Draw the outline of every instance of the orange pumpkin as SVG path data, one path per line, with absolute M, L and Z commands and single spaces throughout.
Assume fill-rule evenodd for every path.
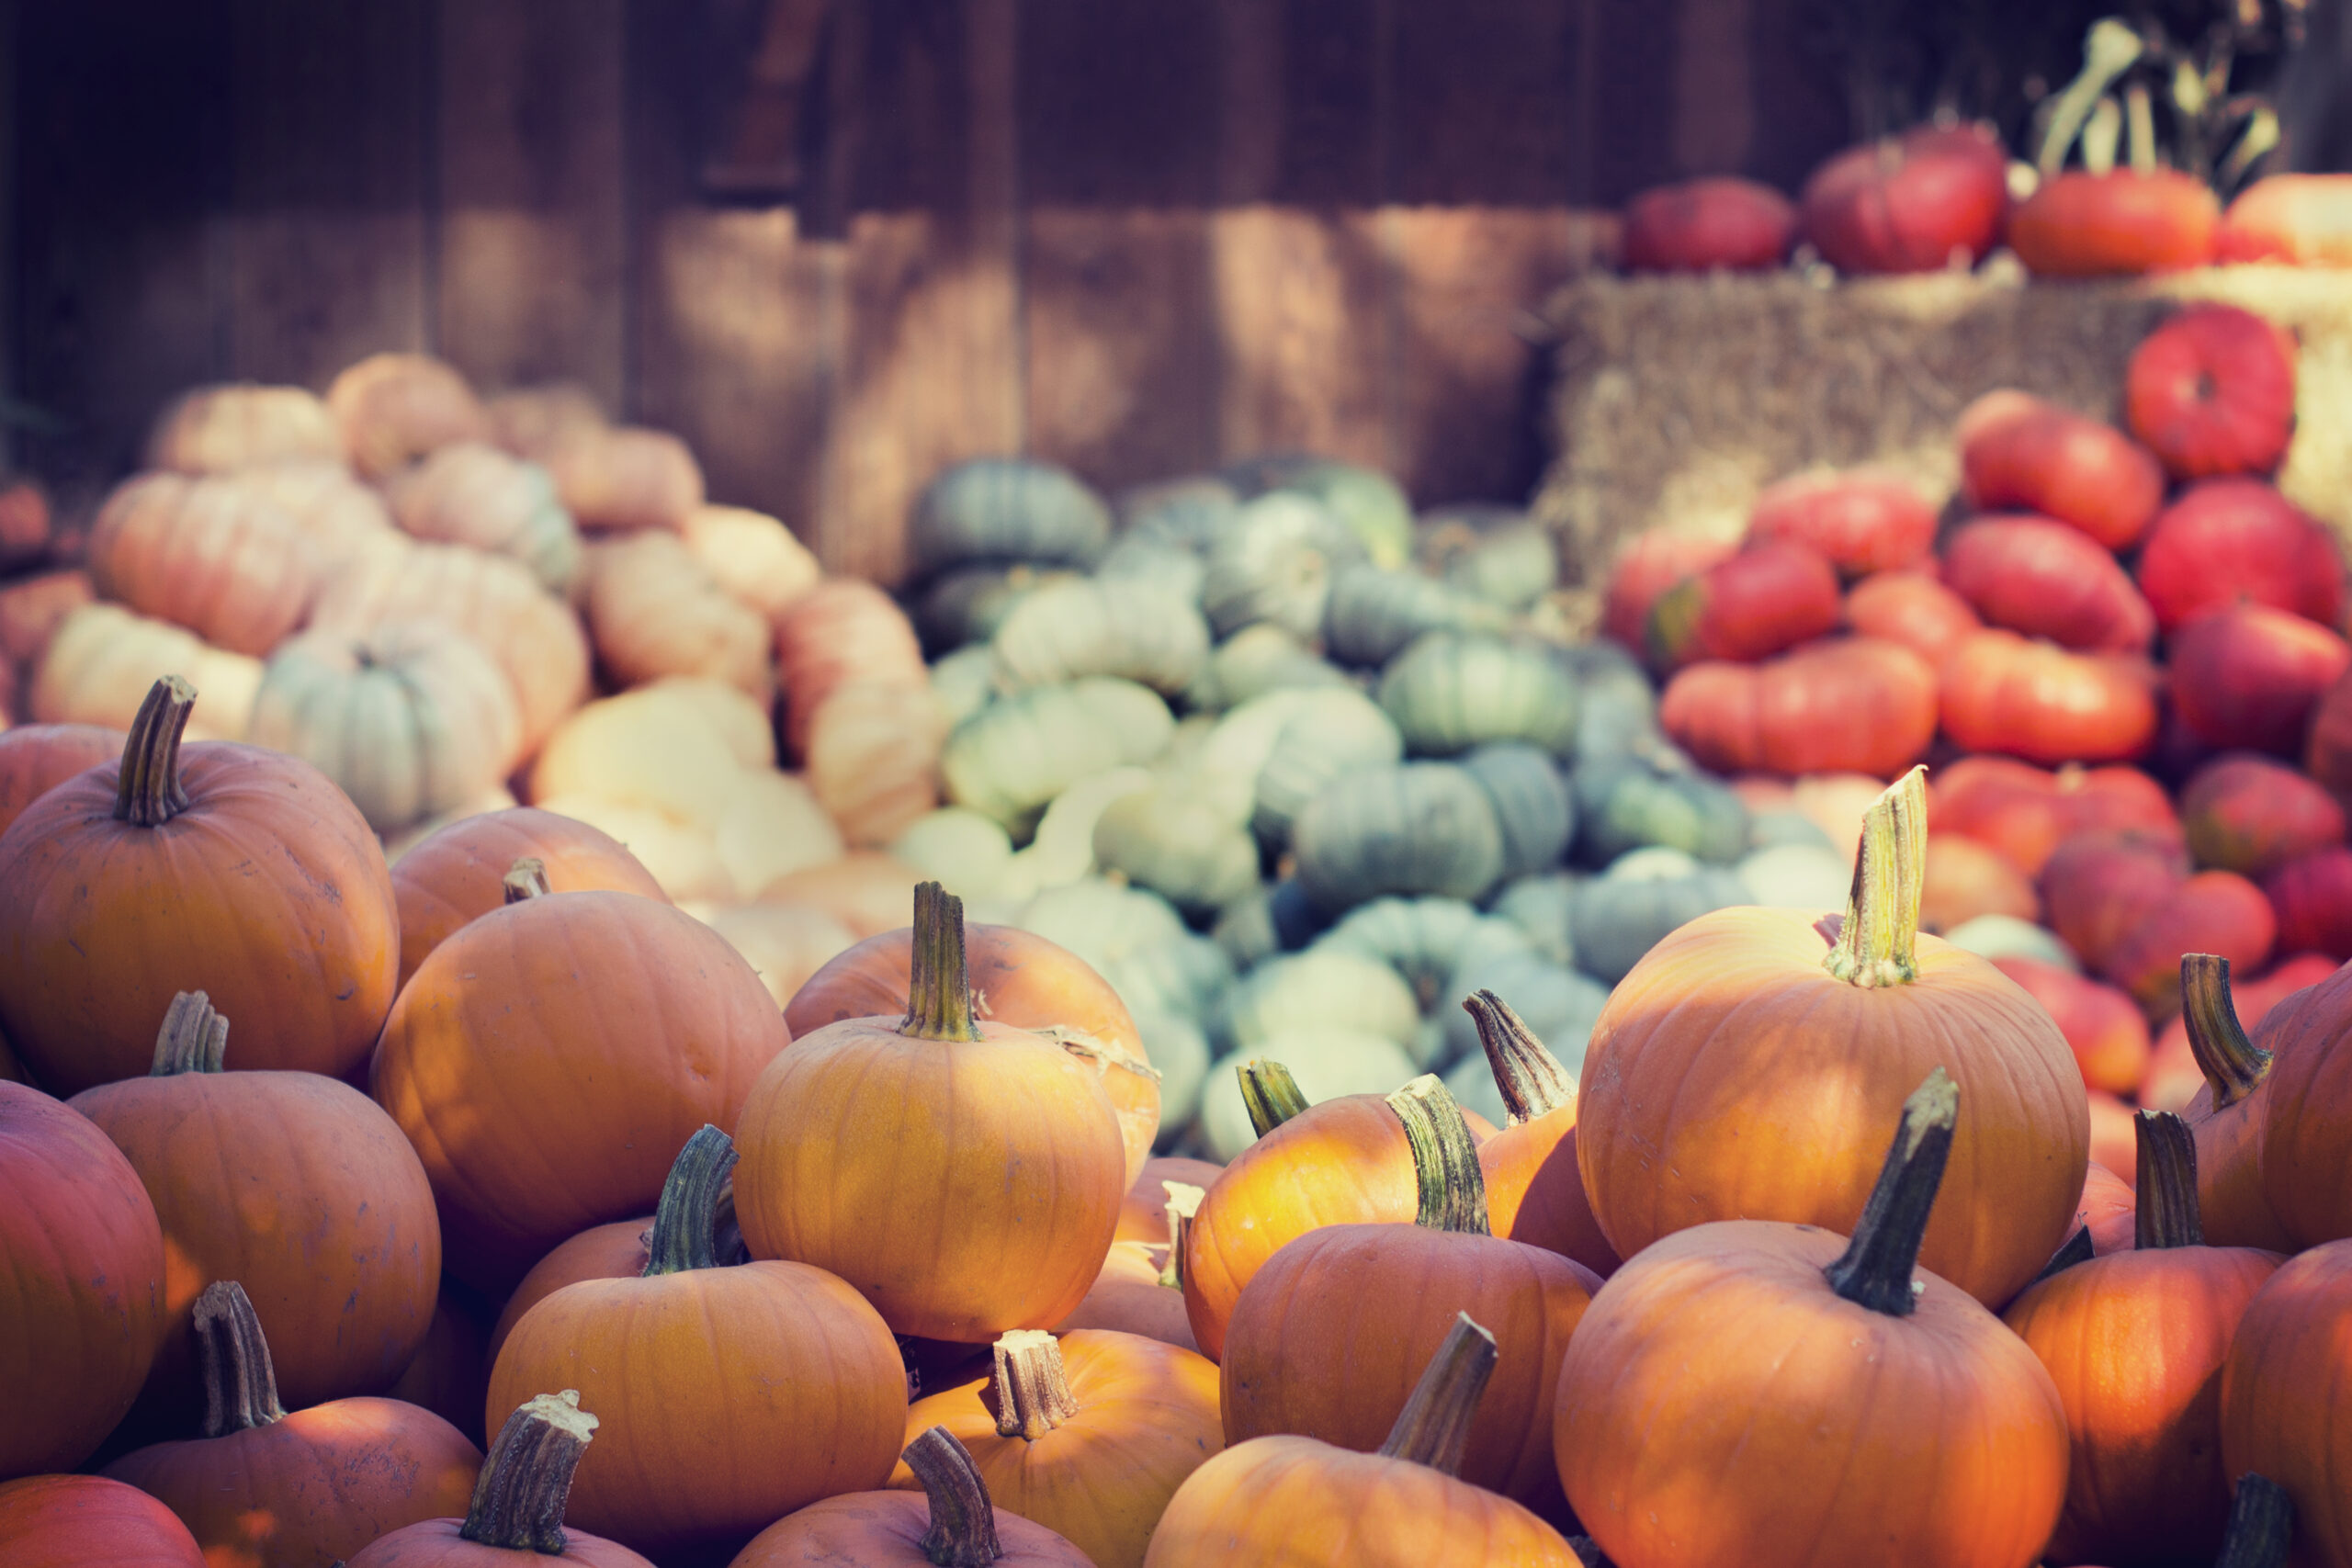
M 1857 772 L 1883 777 L 1899 771 L 1925 752 L 1937 727 L 1937 680 L 1931 667 L 1903 644 L 1864 637 L 1817 642 L 1753 665 L 1714 660 L 1687 666 L 1675 674 L 1659 700 L 1658 719 L 1666 733 L 1703 765 L 1720 772 L 1758 771 L 1791 775 L 1827 772 Z
M 348 1085 L 308 1072 L 222 1071 L 230 1024 L 199 992 L 177 996 L 161 1021 L 151 1075 L 84 1090 L 71 1103 L 105 1131 L 130 1161 L 153 1199 L 165 1240 L 164 1303 L 172 1327 L 147 1383 L 151 1401 L 183 1409 L 193 1393 L 187 1321 L 200 1293 L 216 1280 L 239 1280 L 278 1343 L 278 1383 L 298 1408 L 389 1387 L 413 1358 L 430 1324 L 440 1271 L 440 1235 L 431 1190 L 413 1151 L 381 1109 Z
M 149 473 L 128 480 L 109 496 L 92 526 L 87 557 L 97 593 L 141 612 L 186 626 L 216 646 L 246 655 L 265 655 L 302 623 L 319 586 L 320 559 L 293 518 L 262 495 L 225 479 Z
M 232 477 L 239 487 L 262 496 L 285 512 L 310 542 L 320 563 L 322 578 L 366 551 L 386 549 L 397 545 L 392 514 L 381 493 L 356 479 L 342 462 L 309 461 L 277 462 L 240 470 Z
M 2276 1007 L 2260 1030 L 2260 1042 L 2275 1057 L 2268 1085 L 2260 1091 L 2262 1123 L 2257 1156 L 2264 1192 L 2286 1235 L 2306 1248 L 2352 1235 L 2352 1180 L 2346 1179 L 2347 1154 L 2352 1145 L 2346 1125 L 2352 1116 L 2352 969 L 2339 968 L 2333 976 Z
M 1114 1238 L 1161 1246 L 1170 1240 L 1171 1183 L 1204 1191 L 1223 1172 L 1223 1167 L 1204 1159 L 1175 1156 L 1149 1157 L 1123 1201 Z M 968 931 L 986 930 L 975 924 Z
M 2156 457 L 2114 426 L 2018 390 L 2004 388 L 1986 393 L 1968 405 L 1956 423 L 1965 500 L 1979 510 L 2020 509 L 2065 521 L 2112 550 L 2127 547 L 2147 532 L 2163 502 L 2165 477 Z
M 729 1568 L 811 1568 L 853 1563 L 872 1568 L 921 1568 L 933 1564 L 1003 1564 L 1007 1568 L 1088 1568 L 1096 1561 L 1048 1529 L 993 1504 L 984 1480 L 964 1446 L 944 1426 L 929 1428 L 909 1444 L 901 1464 L 918 1479 L 924 1495 L 920 1501 L 906 1491 L 843 1495 L 811 1505 L 762 1531 L 733 1561 Z
M 187 1527 L 161 1502 L 120 1482 L 92 1476 L 42 1473 L 0 1484 L 0 1558 L 19 1568 L 209 1568 L 204 1554 Z
M 1056 1336 L 1076 1330 L 1106 1330 L 1144 1337 L 1197 1353 L 1181 1288 L 1181 1265 L 1168 1261 L 1182 1255 L 1168 1246 L 1122 1240 L 1114 1243 L 1092 1285 L 1076 1308 L 1050 1328 Z M 1203 1190 L 1193 1186 L 1183 1190 L 1195 1196 Z
M 387 1391 L 388 1396 L 428 1410 L 446 1420 L 479 1446 L 487 1440 L 482 1420 L 490 1357 L 486 1350 L 491 1304 L 469 1288 L 446 1275 L 441 1281 L 432 1318 L 413 1359 Z
M 1602 634 L 1638 654 L 1645 651 L 1645 628 L 1655 601 L 1679 584 L 1703 572 L 1732 555 L 1738 548 L 1735 542 L 1657 529 L 1635 534 L 1623 543 L 1611 568 L 1604 594 L 1601 625 Z
M 2194 1135 L 2196 1196 L 2204 1235 L 2216 1246 L 2293 1252 L 2296 1248 L 2266 1196 L 2261 1160 L 2267 1097 L 2262 1091 L 2276 1064 L 2273 1055 L 2248 1038 L 2233 1002 L 2230 959 L 2214 953 L 2184 953 L 2179 960 L 2180 1017 L 2193 1056 L 2205 1079 L 2183 1114 Z
M 11 1197 L 0 1209 L 0 1254 L 11 1261 L 0 1282 L 0 1477 L 71 1468 L 85 1460 L 130 1407 L 157 1354 L 164 1331 L 164 1249 L 156 1213 L 135 1169 L 96 1124 L 46 1095 L 17 1082 L 0 1082 L 0 1185 Z
M 770 631 L 760 614 L 727 593 L 673 533 L 652 530 L 590 547 L 583 608 L 599 659 L 616 681 L 632 686 L 672 675 L 705 676 L 729 682 L 764 701 L 770 690 Z
M 487 412 L 461 374 L 443 361 L 421 354 L 379 353 L 348 366 L 330 383 L 325 400 L 341 426 L 349 460 L 361 475 L 379 481 L 413 459 L 457 442 L 487 439 L 491 432 Z
M 2342 1420 L 2342 1392 L 2352 1374 L 2352 1240 L 2313 1247 L 2281 1265 L 2249 1302 L 2229 1348 L 2221 1380 L 2221 1457 L 2224 1472 L 2233 1478 L 2255 1472 L 2276 1481 L 2292 1502 L 2297 1550 L 2293 1562 L 2332 1565 L 2352 1561 L 2352 1432 Z
M 705 502 L 704 476 L 690 448 L 673 434 L 650 429 L 571 423 L 554 432 L 534 456 L 553 473 L 562 502 L 583 527 L 617 530 L 648 529 L 679 530 Z
M 2041 906 L 2031 879 L 1999 851 L 1959 832 L 1935 832 L 1928 840 L 1924 874 L 1920 921 L 1922 929 L 1941 935 L 1972 919 L 1989 913 L 2031 921 L 2039 920 Z
M 757 977 L 724 940 L 683 911 L 649 898 L 614 891 L 544 892 L 527 876 L 513 883 L 517 900 L 464 925 L 423 961 L 387 1019 L 372 1066 L 372 1091 L 416 1146 L 439 1203 L 449 1269 L 481 1287 L 508 1286 L 557 1243 L 588 1226 L 642 1213 L 660 1191 L 670 1163 L 662 1153 L 705 1122 L 732 1122 L 759 1072 L 789 1041 L 784 1023 Z
M 1695 1568 L 1792 1568 L 1818 1563 L 1901 1562 L 1943 1568 L 2019 1568 L 2034 1559 L 2059 1515 L 2069 1473 L 2066 1416 L 2048 1374 L 2029 1349 L 1970 1294 L 1917 1264 L 1965 1094 L 1938 1069 L 1905 1103 L 1883 1169 L 1850 1242 L 1825 1228 L 1760 1220 L 1724 1220 L 1679 1230 L 1628 1261 L 1585 1313 L 1564 1359 L 1556 1397 L 1555 1452 L 1567 1498 L 1600 1549 L 1622 1562 Z
M 537 859 L 552 892 L 611 890 L 668 902 L 658 885 L 624 845 L 586 823 L 533 808 L 520 807 L 468 817 L 437 831 L 410 849 L 391 870 L 401 935 L 400 984 L 404 987 L 428 953 L 463 925 L 505 904 L 504 876 L 519 859 Z
M 0 734 L 0 833 L 38 797 L 83 772 L 119 757 L 127 737 L 124 731 L 104 726 L 75 724 L 38 725 L 20 726 Z
M 531 1399 L 508 1416 L 482 1465 L 481 1475 L 464 1517 L 441 1517 L 412 1524 L 380 1536 L 350 1557 L 345 1568 L 511 1568 L 520 1563 L 550 1561 L 594 1568 L 652 1568 L 648 1559 L 618 1544 L 561 1525 L 576 1465 L 600 1423 L 579 1407 L 576 1390 Z
M 159 681 L 132 725 L 120 763 L 98 766 L 39 798 L 0 839 L 0 881 L 13 895 L 0 903 L 0 1028 L 41 1080 L 67 1092 L 143 1073 L 153 1062 L 155 1023 L 178 991 L 203 988 L 239 1023 L 241 1066 L 346 1075 L 361 1063 L 390 1003 L 397 965 L 396 903 L 379 843 L 351 803 L 310 763 L 237 743 L 179 744 L 196 694 L 184 680 Z
M 1592 1034 L 1580 1084 L 1578 1159 L 1597 1220 L 1623 1258 L 1690 1225 L 1747 1216 L 1849 1230 L 1864 1207 L 1886 1124 L 1870 1108 L 1895 1100 L 1901 1084 L 1940 1064 L 1973 1103 L 1922 1254 L 1930 1268 L 1985 1303 L 2004 1303 L 2030 1280 L 2065 1235 L 2083 1182 L 2090 1136 L 2083 1080 L 2064 1039 L 2041 1008 L 1984 959 L 1916 931 L 1926 832 L 1921 770 L 1891 787 L 1866 818 L 1853 897 L 1834 943 L 1799 911 L 1734 908 L 1694 919 L 1655 947 L 1613 991 Z
M 492 1368 L 489 1410 L 514 1410 L 533 1388 L 577 1388 L 582 1407 L 606 1425 L 576 1470 L 566 1516 L 585 1529 L 650 1554 L 733 1550 L 774 1519 L 827 1495 L 878 1488 L 889 1473 L 904 1431 L 905 1369 L 888 1326 L 840 1278 L 801 1264 L 766 1260 L 720 1267 L 714 1248 L 715 1218 L 736 1154 L 725 1134 L 707 1126 L 688 1140 L 665 1184 L 642 1277 L 575 1282 L 541 1300 L 515 1323 Z
M 492 1330 L 486 1348 L 492 1363 L 522 1314 L 556 1292 L 582 1280 L 633 1278 L 643 1274 L 650 1258 L 649 1249 L 653 1216 L 649 1214 L 590 1227 L 560 1243 L 532 1267 L 507 1298 Z
M 810 1031 L 763 1070 L 743 1109 L 737 1214 L 753 1257 L 788 1258 L 835 1271 L 868 1297 L 897 1333 L 969 1343 L 1062 1320 L 1086 1294 L 1110 1246 L 1127 1178 L 1121 1123 L 1099 1067 L 1081 1061 L 1053 1038 L 1004 1023 L 976 1021 L 960 901 L 929 882 L 917 887 L 905 1016 L 854 1017 Z
M 1120 1118 L 1128 1187 L 1140 1181 L 1159 1126 L 1159 1078 L 1132 1018 L 1114 989 L 1083 961 L 1061 946 L 1019 928 L 974 922 L 966 928 L 964 949 L 976 1015 L 997 1023 L 1053 1036 L 1075 1057 L 1094 1066 Z M 913 978 L 915 946 L 913 928 L 902 927 L 859 942 L 818 970 L 794 995 L 784 1014 L 795 1038 L 803 1040 L 828 1025 L 902 1011 Z
M 917 636 L 904 611 L 882 590 L 858 578 L 829 579 L 793 603 L 774 621 L 776 674 L 784 700 L 783 732 L 792 756 L 804 759 L 817 710 L 832 690 L 847 682 L 888 682 L 908 686 L 926 685 L 929 678 Z
M 1535 1568 L 1576 1568 L 1584 1561 L 1555 1530 L 1521 1505 L 1459 1479 L 1464 1442 L 1498 1359 L 1494 1338 L 1465 1314 L 1460 1314 L 1378 1452 L 1365 1455 L 1302 1436 L 1266 1436 L 1230 1447 L 1194 1471 L 1170 1502 L 1145 1560 L 1146 1568 L 1221 1568 L 1238 1560 L 1282 1563 L 1290 1568 L 1478 1568 L 1499 1562 Z
M 1479 1145 L 1478 1155 L 1493 1235 L 1560 1253 L 1605 1280 L 1623 1263 L 1594 1218 L 1577 1161 L 1577 1090 L 1561 1065 L 1498 995 L 1482 988 L 1462 1003 L 1477 1025 L 1483 1049 L 1510 1116 L 1509 1123 Z
M 1936 670 L 1962 638 L 1983 626 L 1982 620 L 1966 600 L 1922 570 L 1894 570 L 1875 573 L 1852 585 L 1844 604 L 1844 625 L 1859 635 L 1906 646 Z
M 481 1452 L 447 1421 L 415 1406 L 382 1398 L 340 1399 L 287 1413 L 280 1404 L 269 1348 L 252 1304 L 235 1280 L 219 1280 L 197 1299 L 194 1320 L 206 1413 L 198 1438 L 141 1448 L 107 1467 L 105 1473 L 156 1496 L 177 1513 L 209 1555 L 259 1568 L 298 1568 L 345 1557 L 386 1531 L 461 1509 L 473 1491 Z
M 2118 169 L 2098 173 L 2074 169 L 2048 178 L 2009 215 L 2006 237 L 2010 246 L 2031 272 L 2047 276 L 2090 277 L 2173 271 L 2202 265 L 2211 258 L 2222 215 L 2212 189 L 2195 175 L 2177 169 Z

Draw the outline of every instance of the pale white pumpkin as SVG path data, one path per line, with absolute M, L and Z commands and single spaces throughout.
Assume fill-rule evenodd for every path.
M 550 735 L 533 766 L 527 791 L 532 804 L 553 809 L 553 798 L 595 797 L 655 810 L 709 837 L 733 800 L 744 771 L 724 732 L 712 722 L 704 707 L 657 686 L 588 704 L 571 716 Z
M 1388 1094 L 1413 1077 L 1417 1070 L 1401 1046 L 1378 1035 L 1342 1029 L 1307 1027 L 1285 1032 L 1258 1046 L 1220 1058 L 1209 1067 L 1201 1095 L 1200 1126 L 1210 1159 L 1230 1162 L 1257 1139 L 1239 1089 L 1237 1068 L 1252 1058 L 1281 1062 L 1288 1069 L 1309 1104 L 1351 1094 Z
M 540 466 L 514 457 L 485 442 L 467 441 L 444 446 L 386 481 L 386 496 L 399 525 L 414 537 L 467 546 L 518 560 L 552 593 L 569 594 L 584 563 L 581 537 L 572 519 L 558 499 L 552 477 Z
M 684 904 L 693 900 L 730 901 L 736 897 L 734 885 L 718 853 L 710 832 L 654 807 L 588 794 L 534 798 L 532 805 L 592 825 L 624 845 L 674 902 Z
M 337 421 L 321 398 L 303 387 L 234 383 L 198 387 L 183 393 L 164 408 L 151 431 L 146 457 L 148 467 L 190 474 L 222 472 L 290 459 L 322 459 L 342 467 L 345 443 Z
M 846 849 L 841 832 L 803 779 L 770 770 L 741 772 L 734 793 L 715 828 L 713 844 L 738 897 L 748 900 L 789 874 L 840 860 Z
M 726 744 L 739 763 L 746 769 L 774 769 L 777 764 L 775 737 L 769 711 L 742 690 L 720 680 L 696 676 L 672 676 L 650 683 L 639 691 L 684 706 L 709 725 Z
M 765 617 L 773 618 L 817 586 L 823 571 L 813 553 L 778 518 L 747 508 L 707 503 L 687 513 L 679 535 L 689 552 L 723 591 Z
M 1012 607 L 991 638 L 995 683 L 1003 691 L 1015 692 L 1095 674 L 1130 679 L 1170 696 L 1183 691 L 1198 677 L 1208 657 L 1209 629 L 1198 609 L 1146 580 L 1075 578 L 1041 586 Z
M 967 899 L 968 919 L 972 900 L 993 895 L 1013 853 L 1010 838 L 1001 822 L 965 807 L 948 806 L 932 810 L 910 824 L 888 848 L 889 854 L 930 880 L 936 880 Z
M 98 603 L 78 606 L 59 624 L 34 674 L 29 698 L 31 717 L 40 722 L 95 724 L 127 729 L 155 681 L 167 674 L 179 674 L 196 686 L 198 696 L 185 733 L 186 739 L 244 740 L 264 671 L 260 660 L 210 647 L 182 627 L 139 615 L 118 604 Z

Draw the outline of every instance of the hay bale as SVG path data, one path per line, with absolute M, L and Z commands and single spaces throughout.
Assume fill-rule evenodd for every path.
M 2283 491 L 2352 544 L 2352 278 L 2321 270 L 2242 265 L 2131 282 L 2029 281 L 1999 271 L 1816 283 L 1797 273 L 1698 277 L 1585 276 L 1561 288 L 1542 312 L 1554 336 L 1555 367 L 1547 425 L 1554 455 L 1532 510 L 1561 535 L 1566 580 L 1591 595 L 1624 538 L 1656 527 L 1736 537 L 1760 487 L 1811 464 L 1883 463 L 1912 475 L 1932 497 L 1949 498 L 1958 483 L 1953 423 L 1974 396 L 2014 386 L 2102 418 L 2120 419 L 2123 371 L 2133 347 L 2179 300 L 2217 299 L 2255 310 L 2294 331 L 2301 342 L 2297 434 L 2278 480 Z

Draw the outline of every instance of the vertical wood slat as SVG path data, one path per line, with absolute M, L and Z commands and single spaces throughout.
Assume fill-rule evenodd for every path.
M 441 0 L 438 6 L 437 283 L 433 334 L 440 353 L 486 389 L 560 379 L 580 383 L 616 412 L 624 403 L 624 287 L 627 236 L 624 201 L 623 0 L 568 0 L 560 9 L 531 0 Z

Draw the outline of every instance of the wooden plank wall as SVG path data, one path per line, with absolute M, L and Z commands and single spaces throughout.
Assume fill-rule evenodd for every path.
M 895 580 L 907 502 L 940 465 L 978 453 L 1031 451 L 1113 488 L 1269 448 L 1313 448 L 1391 468 L 1422 502 L 1522 496 L 1536 477 L 1537 360 L 1521 334 L 1526 307 L 1592 255 L 1596 209 L 1679 172 L 1733 167 L 1789 185 L 1845 130 L 1838 91 L 1791 41 L 1801 0 L 840 0 L 808 84 L 804 186 L 790 204 L 714 200 L 698 181 L 729 0 L 0 0 L 16 64 L 12 309 L 1 336 L 15 391 L 72 423 L 27 455 L 67 489 L 102 484 L 130 463 L 153 409 L 189 382 L 233 378 L 323 384 L 340 365 L 375 348 L 432 348 L 490 387 L 569 378 L 628 415 L 685 434 L 706 465 L 713 495 L 783 514 L 835 568 Z

